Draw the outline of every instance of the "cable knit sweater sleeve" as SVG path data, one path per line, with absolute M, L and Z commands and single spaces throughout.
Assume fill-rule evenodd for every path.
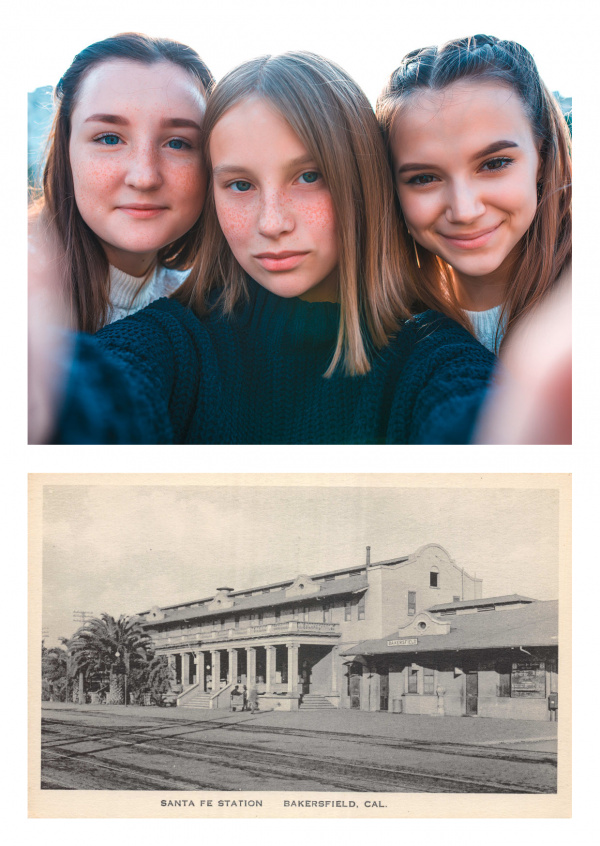
M 191 313 L 176 303 L 160 300 L 145 309 L 106 327 L 94 336 L 78 334 L 67 380 L 66 396 L 55 432 L 54 443 L 133 444 L 164 444 L 182 442 L 190 420 L 194 413 L 200 375 L 200 354 L 196 320 Z
M 410 351 L 404 358 L 397 372 L 391 371 L 395 383 L 394 398 L 390 412 L 387 442 L 413 444 L 468 444 L 472 438 L 479 410 L 489 388 L 490 378 L 495 362 L 494 356 L 472 338 L 466 330 L 447 318 L 434 312 L 426 312 L 404 326 L 400 334 L 400 349 L 408 347 Z

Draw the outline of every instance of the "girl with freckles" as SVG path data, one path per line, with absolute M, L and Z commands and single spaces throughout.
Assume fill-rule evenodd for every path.
M 201 128 L 207 94 L 213 82 L 211 73 L 194 50 L 182 44 L 128 32 L 93 44 L 79 53 L 58 84 L 55 93 L 57 107 L 43 179 L 43 197 L 34 206 L 35 225 L 52 229 L 63 264 L 63 291 L 73 328 L 90 332 L 142 308 L 155 299 L 172 293 L 186 277 L 191 258 L 197 251 L 198 221 L 204 200 L 206 175 L 201 149 Z
M 210 94 L 204 121 L 204 152 L 209 174 L 207 197 L 200 224 L 200 248 L 187 279 L 171 298 L 160 300 L 93 336 L 78 336 L 63 403 L 53 435 L 54 442 L 277 444 L 378 443 L 467 443 L 493 367 L 494 357 L 453 321 L 431 311 L 412 318 L 404 285 L 405 262 L 395 226 L 393 187 L 377 122 L 365 95 L 339 66 L 307 52 L 250 60 L 225 76 Z
M 558 105 L 542 81 L 531 54 L 519 44 L 483 34 L 409 52 L 390 77 L 378 101 L 377 114 L 386 142 L 401 211 L 399 229 L 408 260 L 407 279 L 418 308 L 428 307 L 443 312 L 469 329 L 489 350 L 498 351 L 502 341 L 534 309 L 568 269 L 571 258 L 571 169 L 569 129 Z

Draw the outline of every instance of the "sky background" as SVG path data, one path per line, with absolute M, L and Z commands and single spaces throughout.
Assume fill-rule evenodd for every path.
M 295 478 L 290 486 L 282 477 L 244 478 L 239 485 L 225 476 L 212 478 L 212 484 L 180 484 L 164 476 L 164 484 L 129 485 L 99 476 L 96 484 L 72 484 L 67 476 L 43 487 L 43 626 L 48 632 L 47 645 L 54 645 L 59 635 L 70 636 L 77 627 L 73 620 L 73 611 L 106 612 L 116 616 L 210 596 L 222 585 L 240 589 L 364 563 L 366 546 L 370 544 L 372 562 L 409 554 L 428 542 L 443 545 L 458 566 L 482 579 L 484 597 L 515 592 L 541 599 L 558 598 L 558 530 L 559 498 L 557 489 L 483 487 L 476 477 L 441 488 L 434 476 L 417 488 L 414 479 L 371 477 Z M 506 477 L 508 486 L 518 477 Z
M 565 49 L 570 42 L 572 18 L 565 15 L 565 3 L 547 0 L 543 4 L 526 0 L 504 0 L 500 3 L 469 0 L 457 1 L 370 0 L 358 4 L 344 0 L 306 0 L 296 3 L 273 0 L 231 0 L 224 2 L 197 0 L 180 0 L 176 4 L 139 2 L 134 0 L 100 4 L 55 0 L 51 4 L 29 0 L 27 28 L 27 62 L 22 68 L 28 92 L 42 85 L 55 85 L 78 51 L 93 42 L 124 31 L 137 30 L 153 36 L 167 37 L 187 43 L 199 52 L 217 78 L 236 65 L 257 55 L 300 49 L 315 51 L 339 63 L 352 75 L 374 102 L 386 79 L 405 53 L 415 48 L 481 32 L 519 41 L 535 56 L 540 72 L 550 88 L 570 97 L 574 84 L 576 65 L 567 59 Z

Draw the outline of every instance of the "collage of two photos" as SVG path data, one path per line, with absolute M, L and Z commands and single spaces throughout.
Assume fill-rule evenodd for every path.
M 570 586 L 570 477 L 550 474 L 207 474 L 201 475 L 45 474 L 30 476 L 31 552 L 29 641 L 37 647 L 30 664 L 30 813 L 35 816 L 259 818 L 564 817 L 570 814 L 571 699 Z
M 571 593 L 572 475 L 585 458 L 572 444 L 571 189 L 573 70 L 559 49 L 566 28 L 551 17 L 542 24 L 509 0 L 503 17 L 469 0 L 454 7 L 436 0 L 423 9 L 377 0 L 358 16 L 335 3 L 307 0 L 306 11 L 328 25 L 299 28 L 292 11 L 268 0 L 213 8 L 184 1 L 177 12 L 107 8 L 102 21 L 76 21 L 57 43 L 34 24 L 28 90 L 28 431 L 25 468 L 28 496 L 28 819 L 138 820 L 362 820 L 485 819 L 546 820 L 571 817 Z

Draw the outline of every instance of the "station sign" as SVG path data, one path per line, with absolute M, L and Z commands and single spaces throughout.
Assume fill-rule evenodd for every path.
M 403 638 L 391 640 L 387 640 L 387 646 L 397 646 L 418 645 L 418 638 L 414 637 L 412 638 Z

